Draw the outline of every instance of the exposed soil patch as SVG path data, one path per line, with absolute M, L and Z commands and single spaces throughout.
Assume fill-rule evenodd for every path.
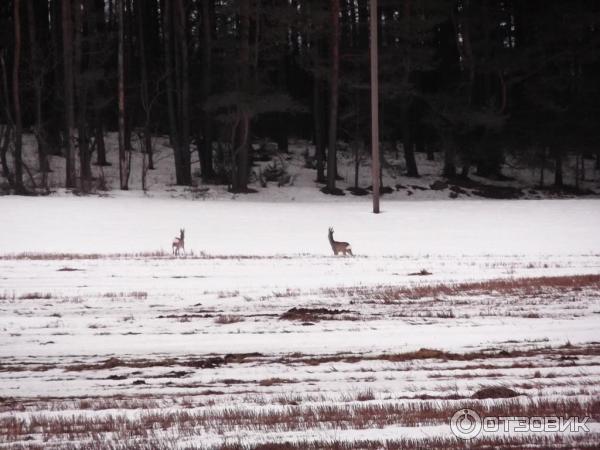
M 509 388 L 501 386 L 497 386 L 495 387 L 490 387 L 481 389 L 474 393 L 472 397 L 474 399 L 488 399 L 511 398 L 516 397 L 520 395 L 519 393 Z
M 431 275 L 433 274 L 425 269 L 423 269 L 418 272 L 409 273 L 408 275 L 411 276 L 426 276 Z
M 294 307 L 281 315 L 279 319 L 286 320 L 309 322 L 313 322 L 321 320 L 353 320 L 348 318 L 350 317 L 356 319 L 356 313 L 349 310 L 345 310 L 322 308 L 298 308 Z
M 238 354 L 227 354 L 223 356 L 216 356 L 200 358 L 179 359 L 175 358 L 155 359 L 125 359 L 113 357 L 103 361 L 94 363 L 73 364 L 65 367 L 65 371 L 102 370 L 110 369 L 118 367 L 139 368 L 158 367 L 167 367 L 180 366 L 198 368 L 213 368 L 232 363 L 240 363 L 250 358 L 257 358 L 263 356 L 259 353 L 242 353 Z

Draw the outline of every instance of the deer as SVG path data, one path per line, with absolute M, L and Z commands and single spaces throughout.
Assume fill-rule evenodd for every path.
M 328 238 L 333 251 L 335 256 L 336 255 L 341 252 L 345 256 L 348 254 L 353 257 L 351 246 L 348 242 L 343 242 L 335 241 L 333 237 L 334 230 L 331 226 L 329 229 Z
M 175 237 L 172 243 L 173 256 L 174 255 L 179 255 L 179 251 L 181 248 L 185 254 L 185 245 L 184 241 L 185 237 L 185 229 L 180 229 L 180 235 L 179 237 Z

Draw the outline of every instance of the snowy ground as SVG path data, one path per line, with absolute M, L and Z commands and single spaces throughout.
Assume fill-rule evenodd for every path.
M 152 141 L 156 169 L 145 171 L 146 196 L 158 198 L 199 199 L 235 199 L 239 201 L 331 202 L 333 198 L 320 192 L 321 184 L 315 182 L 316 169 L 307 167 L 307 157 L 313 157 L 315 152 L 313 144 L 303 140 L 291 140 L 288 153 L 278 154 L 274 143 L 256 142 L 252 145 L 256 149 L 265 144 L 270 150 L 271 161 L 256 161 L 251 169 L 250 187 L 258 192 L 251 195 L 238 195 L 229 193 L 226 185 L 203 184 L 199 176 L 199 163 L 196 151 L 192 146 L 192 187 L 175 186 L 173 151 L 166 136 L 153 136 Z M 576 158 L 565 156 L 563 168 L 565 184 L 571 187 L 561 191 L 538 189 L 540 174 L 539 168 L 530 168 L 531 162 L 525 163 L 509 155 L 501 171 L 507 178 L 501 181 L 478 177 L 471 171 L 471 183 L 445 186 L 446 180 L 441 176 L 443 160 L 441 152 L 435 152 L 435 160 L 429 161 L 423 153 L 416 154 L 420 178 L 405 177 L 405 163 L 401 145 L 394 149 L 386 143 L 383 147 L 383 184 L 393 190 L 384 196 L 385 200 L 481 199 L 485 186 L 518 189 L 520 198 L 534 199 L 575 196 Z M 103 167 L 92 165 L 92 191 L 102 196 L 117 196 L 130 195 L 137 197 L 143 186 L 142 181 L 145 164 L 139 141 L 134 137 L 132 141 L 131 170 L 128 186 L 133 193 L 119 193 L 119 179 L 117 133 L 106 133 L 105 140 L 108 161 L 113 165 Z M 358 198 L 348 193 L 347 188 L 354 186 L 355 168 L 354 150 L 348 145 L 340 142 L 338 156 L 338 174 L 342 177 L 336 185 L 347 193 L 344 197 L 333 199 L 337 202 L 356 202 Z M 585 159 L 579 194 L 597 198 L 600 194 L 600 171 L 594 170 L 595 160 Z M 58 156 L 49 156 L 51 172 L 47 174 L 47 184 L 52 195 L 64 195 L 65 158 Z M 24 160 L 38 187 L 44 186 L 42 174 L 37 172 L 37 145 L 33 134 L 24 134 L 23 147 Z M 268 182 L 266 188 L 257 180 L 269 165 L 284 166 L 288 177 L 282 184 L 277 181 Z M 358 187 L 365 188 L 371 185 L 370 159 L 363 149 L 359 166 Z M 545 173 L 545 186 L 550 185 L 553 178 L 553 169 L 549 163 Z M 28 174 L 25 179 L 27 185 L 32 184 Z M 443 184 L 432 189 L 435 182 Z M 4 181 L 0 176 L 0 189 Z M 12 166 L 10 153 L 8 163 Z
M 400 448 L 431 447 L 462 448 L 467 444 L 450 434 L 449 419 L 458 408 L 471 407 L 483 415 L 520 416 L 578 415 L 591 417 L 587 434 L 510 433 L 479 436 L 469 446 L 595 446 L 600 440 L 600 268 L 600 200 L 385 202 L 382 215 L 370 215 L 368 201 L 270 203 L 232 200 L 202 201 L 150 198 L 135 193 L 115 198 L 52 197 L 48 198 L 0 197 L 0 444 L 0 448 L 259 448 L 261 444 L 278 443 L 274 448 Z M 328 226 L 335 227 L 337 239 L 350 241 L 357 257 L 331 257 L 326 234 Z M 470 397 L 482 387 L 505 386 L 523 395 L 513 398 L 478 400 Z M 174 258 L 169 255 L 171 239 L 185 226 L 187 257 Z

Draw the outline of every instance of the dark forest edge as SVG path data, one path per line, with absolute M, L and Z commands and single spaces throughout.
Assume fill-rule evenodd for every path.
M 144 175 L 158 164 L 154 143 L 157 135 L 168 135 L 171 169 L 176 185 L 220 184 L 235 193 L 251 193 L 268 182 L 253 163 L 267 161 L 278 172 L 277 162 L 289 154 L 292 138 L 312 141 L 304 160 L 325 193 L 340 194 L 338 161 L 355 161 L 354 180 L 345 179 L 354 194 L 368 194 L 367 185 L 359 183 L 358 169 L 370 161 L 369 60 L 369 1 L 259 0 L 7 0 L 0 5 L 0 192 L 32 195 L 52 191 L 48 174 L 61 168 L 64 187 L 80 193 L 95 192 L 102 183 L 97 168 L 118 166 L 119 189 L 129 190 L 133 157 L 140 159 Z M 484 193 L 483 197 L 512 198 L 516 194 L 486 187 L 507 178 L 502 168 L 515 163 L 536 173 L 530 186 L 547 187 L 556 195 L 592 194 L 588 181 L 596 179 L 600 168 L 600 129 L 597 124 L 600 89 L 600 4 L 592 0 L 529 0 L 421 0 L 379 1 L 381 152 L 385 162 L 401 149 L 401 176 L 417 179 L 422 173 L 419 155 L 439 162 L 439 188 Z M 112 149 L 107 132 L 118 132 L 117 146 Z M 24 146 L 24 139 L 34 135 L 34 146 Z M 274 182 L 286 174 L 274 173 Z M 65 162 L 52 167 L 57 157 Z

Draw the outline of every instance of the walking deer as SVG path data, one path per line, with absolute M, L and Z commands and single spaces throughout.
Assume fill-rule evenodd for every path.
M 335 255 L 341 252 L 344 256 L 348 254 L 353 257 L 351 246 L 348 242 L 343 242 L 335 241 L 333 237 L 334 230 L 330 226 L 328 236 L 330 244 Z
M 182 249 L 185 255 L 185 247 L 184 243 L 185 235 L 185 231 L 184 229 L 180 229 L 180 236 L 174 238 L 172 245 L 173 254 L 175 255 L 179 255 L 179 250 Z

